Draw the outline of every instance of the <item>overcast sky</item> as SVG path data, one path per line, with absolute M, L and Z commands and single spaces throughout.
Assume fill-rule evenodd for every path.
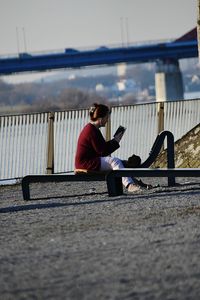
M 167 39 L 179 37 L 196 26 L 197 12 L 197 0 L 0 0 L 0 54 L 9 54 L 26 51 L 31 52 L 47 50 L 62 49 L 71 47 L 76 48 L 90 47 L 103 45 L 120 44 L 124 42 L 132 42 Z

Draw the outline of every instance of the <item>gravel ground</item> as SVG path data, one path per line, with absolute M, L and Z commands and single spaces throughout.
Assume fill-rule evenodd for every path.
M 26 202 L 22 200 L 21 185 L 5 186 L 0 186 L 0 220 L 1 224 L 0 247 L 0 300 L 65 299 L 84 299 L 88 300 L 101 299 L 153 299 L 182 299 L 199 299 L 200 295 L 200 186 L 199 179 L 190 178 L 179 180 L 180 185 L 172 188 L 167 187 L 164 180 L 159 179 L 160 187 L 137 195 L 127 194 L 116 197 L 108 197 L 105 182 L 87 183 L 81 183 L 33 184 L 30 189 L 33 200 Z M 149 178 L 148 182 L 156 184 L 153 180 Z

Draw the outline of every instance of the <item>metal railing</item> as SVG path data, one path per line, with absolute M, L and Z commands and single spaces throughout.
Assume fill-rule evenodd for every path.
M 19 178 L 29 174 L 44 174 L 53 172 L 58 173 L 72 171 L 74 168 L 74 159 L 77 141 L 80 131 L 89 120 L 87 108 L 79 110 L 73 110 L 51 113 L 44 113 L 20 115 L 8 116 L 0 116 L 0 179 L 4 179 Z M 111 120 L 109 136 L 111 137 L 120 124 L 127 128 L 126 132 L 121 142 L 121 146 L 113 155 L 125 159 L 134 153 L 140 155 L 143 161 L 148 157 L 149 152 L 158 133 L 163 129 L 168 130 L 172 132 L 176 141 L 191 129 L 200 123 L 200 99 L 167 102 L 122 106 L 112 108 Z M 102 131 L 106 136 L 106 130 Z
M 41 114 L 22 115 L 14 116 L 1 116 L 0 119 L 0 179 L 6 179 L 22 177 L 26 174 L 33 173 L 46 173 L 46 155 L 47 143 L 48 121 L 48 113 L 43 113 Z

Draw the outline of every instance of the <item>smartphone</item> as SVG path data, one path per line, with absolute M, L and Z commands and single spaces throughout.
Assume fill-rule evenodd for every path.
M 126 128 L 120 125 L 116 131 L 114 135 L 114 137 L 121 132 L 124 134 L 124 133 L 126 129 Z

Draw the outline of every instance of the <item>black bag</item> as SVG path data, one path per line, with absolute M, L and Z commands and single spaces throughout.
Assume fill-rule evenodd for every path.
M 139 168 L 141 164 L 141 158 L 138 156 L 134 154 L 127 159 L 129 160 L 124 160 L 123 163 L 125 168 Z

